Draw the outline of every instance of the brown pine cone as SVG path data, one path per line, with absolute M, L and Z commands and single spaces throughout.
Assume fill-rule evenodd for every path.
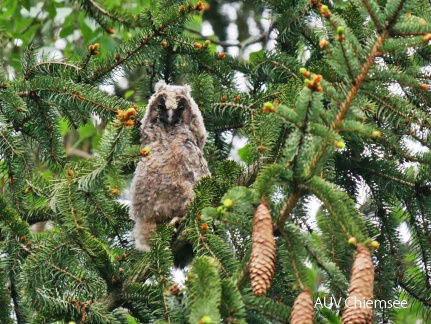
M 276 253 L 275 244 L 273 232 L 272 220 L 268 204 L 264 200 L 257 208 L 254 217 L 252 239 L 252 249 L 250 261 L 249 270 L 253 292 L 257 296 L 261 296 L 265 294 L 271 283 L 275 270 L 275 263 Z
M 312 324 L 314 315 L 314 307 L 311 292 L 307 290 L 303 290 L 298 296 L 295 300 L 292 311 L 291 315 L 290 324 Z
M 371 257 L 370 251 L 363 244 L 358 244 L 358 249 L 352 269 L 352 274 L 349 286 L 349 296 L 346 300 L 346 304 L 342 319 L 342 324 L 373 324 L 373 299 L 374 277 L 374 268 Z

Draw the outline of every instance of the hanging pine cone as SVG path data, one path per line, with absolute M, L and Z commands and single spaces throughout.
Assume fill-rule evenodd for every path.
M 252 239 L 252 249 L 250 261 L 249 270 L 253 292 L 257 296 L 261 296 L 265 294 L 271 283 L 275 270 L 275 259 L 276 255 L 275 244 L 273 233 L 272 219 L 268 205 L 265 201 L 262 201 L 256 210 L 254 217 Z
M 311 292 L 306 289 L 299 294 L 295 300 L 292 311 L 291 315 L 290 324 L 312 324 L 314 315 L 314 307 Z
M 373 324 L 373 311 L 372 306 L 373 298 L 374 276 L 374 267 L 371 258 L 370 252 L 363 244 L 358 244 L 358 249 L 352 269 L 352 274 L 349 286 L 349 295 L 346 301 L 346 306 L 342 318 L 342 324 Z M 367 307 L 366 302 L 371 300 L 371 306 Z

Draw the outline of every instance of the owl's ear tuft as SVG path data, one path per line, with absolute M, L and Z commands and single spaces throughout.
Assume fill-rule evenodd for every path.
M 165 81 L 162 79 L 163 80 L 159 80 L 155 85 L 155 92 L 157 92 L 163 89 L 166 85 Z
M 186 96 L 190 96 L 191 92 L 191 88 L 190 85 L 184 85 L 182 88 L 182 93 Z

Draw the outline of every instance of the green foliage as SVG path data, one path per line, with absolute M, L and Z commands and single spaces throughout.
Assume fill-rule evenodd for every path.
M 376 300 L 409 300 L 409 311 L 376 307 L 373 314 L 377 322 L 429 321 L 431 310 L 431 274 L 430 127 L 429 108 L 431 103 L 429 70 L 431 62 L 431 10 L 427 0 L 335 1 L 326 4 L 329 10 L 324 16 L 315 1 L 237 1 L 179 2 L 171 0 L 75 1 L 4 0 L 0 4 L 0 54 L 3 60 L 0 77 L 0 323 L 287 323 L 296 297 L 303 288 L 311 291 L 314 297 L 346 298 L 355 248 L 348 239 L 367 245 L 375 239 L 380 246 L 373 254 Z M 135 250 L 127 203 L 130 180 L 141 155 L 139 127 L 150 95 L 157 80 L 191 85 L 193 96 L 202 113 L 209 134 L 204 152 L 212 174 L 195 185 L 195 196 L 184 219 L 175 227 L 163 223 L 152 237 L 150 252 Z M 265 297 L 253 297 L 248 272 L 255 210 L 262 200 L 268 202 L 274 227 L 277 256 L 274 279 Z M 319 307 L 315 309 L 315 322 L 339 323 L 343 309 Z M 223 13 L 227 10 L 237 10 L 238 40 L 231 39 L 230 22 Z M 185 285 L 178 284 L 173 269 L 180 258 L 188 268 Z M 136 117 L 122 121 L 121 110 L 136 108 Z M 248 27 L 253 20 L 262 34 L 256 36 Z M 210 24 L 215 35 L 207 36 L 201 28 Z M 233 152 L 237 139 L 244 139 L 241 149 Z M 230 56 L 232 46 L 238 50 L 238 56 Z
M 209 323 L 215 323 L 220 322 L 220 314 L 219 307 L 221 300 L 221 281 L 219 271 L 217 265 L 213 259 L 206 257 L 201 257 L 194 260 L 188 276 L 187 286 L 190 296 L 190 313 L 188 323 L 199 323 L 205 316 L 210 318 Z

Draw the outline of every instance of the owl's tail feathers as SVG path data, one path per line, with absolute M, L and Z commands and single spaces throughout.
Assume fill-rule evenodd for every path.
M 147 222 L 136 222 L 134 227 L 133 234 L 135 241 L 136 248 L 143 251 L 150 251 L 150 239 L 153 233 L 157 228 L 155 223 Z

